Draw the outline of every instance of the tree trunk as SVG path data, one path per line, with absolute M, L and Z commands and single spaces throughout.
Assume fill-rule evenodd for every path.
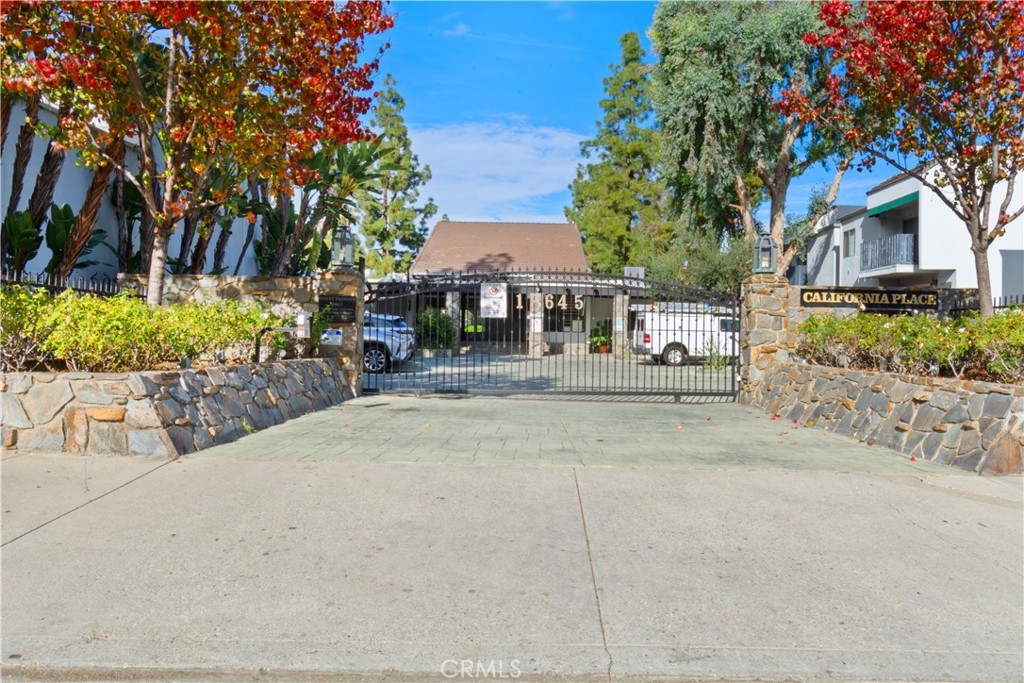
M 12 111 L 14 98 L 9 96 L 0 100 L 0 151 L 5 147 L 6 139 Z
M 112 200 L 118 232 L 117 252 L 121 266 L 125 272 L 130 272 L 130 262 L 132 254 L 131 233 L 128 226 L 124 202 L 124 186 L 125 178 L 123 168 L 117 167 L 112 195 Z M 118 162 L 123 164 L 123 147 L 122 154 Z
M 21 127 L 15 149 L 15 157 L 12 172 L 12 181 L 10 197 L 7 208 L 6 215 L 10 215 L 18 210 L 18 206 L 24 183 L 24 179 L 27 167 L 31 158 L 35 133 L 35 128 L 38 121 L 39 96 L 33 96 L 26 102 L 26 121 Z
M 169 239 L 172 231 L 170 227 L 166 228 L 158 227 L 154 232 L 154 236 L 148 272 L 147 304 L 152 307 L 157 307 L 162 305 L 165 271 L 168 258 Z M 166 224 L 173 227 L 173 222 L 168 219 Z
M 179 249 L 178 262 L 174 269 L 175 273 L 185 273 L 188 265 L 189 252 L 196 234 L 198 226 L 202 218 L 201 211 L 197 210 L 192 210 L 186 214 L 183 224 Z
M 977 239 L 972 247 L 974 255 L 978 285 L 978 294 L 980 311 L 982 318 L 987 318 L 993 315 L 994 311 L 993 304 L 990 277 L 987 245 L 982 246 Z
M 187 272 L 194 274 L 200 274 L 204 268 L 207 249 L 212 237 L 216 225 L 217 209 L 207 209 L 201 212 L 200 223 L 197 230 L 198 234 L 192 254 Z M 217 267 L 215 262 L 214 269 Z
M 150 267 L 154 246 L 156 229 L 153 217 L 150 213 L 145 204 L 144 204 L 140 220 L 140 271 L 148 273 L 150 271 Z M 161 198 L 161 194 L 158 190 L 158 184 L 155 180 L 148 190 L 155 199 L 158 207 L 162 211 Z
M 736 192 L 739 203 L 741 223 L 744 235 L 749 241 L 755 237 L 756 231 L 750 195 L 743 178 L 740 174 L 736 174 L 734 178 L 734 188 Z
M 56 186 L 62 171 L 67 151 L 52 140 L 48 146 L 36 180 L 35 186 L 29 202 L 29 210 L 31 214 L 33 226 L 37 231 L 41 230 L 46 220 Z M 62 107 L 58 113 L 58 121 L 63 119 L 67 114 L 68 110 Z
M 63 259 L 57 267 L 56 276 L 63 278 L 69 277 L 78 260 L 94 234 L 97 216 L 114 166 L 112 162 L 106 160 L 95 171 L 84 201 L 67 241 Z M 104 148 L 104 153 L 112 158 L 119 158 L 124 148 L 123 138 L 119 135 Z
M 246 254 L 254 237 L 255 227 L 255 221 L 248 223 L 245 240 L 239 254 L 233 273 L 234 277 L 238 275 Z M 262 203 L 264 200 L 264 188 L 259 184 L 254 175 L 248 179 L 248 188 L 251 202 L 257 202 Z
M 226 249 L 231 233 L 231 223 L 224 223 L 220 225 L 220 232 L 215 247 L 213 267 L 213 271 L 220 271 L 224 269 L 224 260 L 226 256 Z

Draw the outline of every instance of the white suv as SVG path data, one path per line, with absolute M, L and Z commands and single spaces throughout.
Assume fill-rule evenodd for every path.
M 366 313 L 364 317 L 363 348 L 364 368 L 367 373 L 378 373 L 390 371 L 394 362 L 405 362 L 411 358 L 416 347 L 414 330 L 399 316 L 370 313 Z

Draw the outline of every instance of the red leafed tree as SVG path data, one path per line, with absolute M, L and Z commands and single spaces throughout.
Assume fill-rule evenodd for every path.
M 852 4 L 843 0 L 828 0 L 819 7 L 824 28 L 821 34 L 804 36 L 807 44 L 826 47 L 841 64 L 829 80 L 826 99 L 811 103 L 792 93 L 789 105 L 825 125 L 834 126 L 866 155 L 866 165 L 877 159 L 885 160 L 928 186 L 962 220 L 971 236 L 983 316 L 992 314 L 988 248 L 1024 210 L 1013 201 L 1024 165 L 1024 93 L 1024 2 L 943 2 L 903 0 Z
M 392 23 L 379 2 L 318 0 L 300 2 L 100 1 L 2 3 L 2 31 L 20 41 L 23 57 L 17 73 L 5 74 L 5 89 L 46 81 L 48 95 L 70 111 L 50 134 L 63 145 L 82 149 L 86 164 L 112 163 L 139 189 L 156 229 L 150 266 L 147 301 L 152 305 L 160 305 L 170 236 L 179 220 L 190 212 L 221 204 L 241 191 L 240 182 L 252 174 L 280 191 L 305 182 L 300 161 L 316 151 L 340 146 L 364 136 L 359 119 L 370 107 L 368 95 L 379 57 L 363 62 L 360 57 L 365 37 L 389 29 Z M 107 155 L 108 143 L 120 135 L 138 144 L 138 166 Z M 226 174 L 234 180 L 227 185 L 209 186 L 209 178 Z

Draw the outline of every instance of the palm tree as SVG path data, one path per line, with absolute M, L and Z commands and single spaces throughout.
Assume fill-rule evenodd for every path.
M 278 276 L 316 268 L 322 246 L 341 220 L 351 223 L 355 220 L 356 198 L 360 193 L 371 192 L 373 185 L 393 166 L 387 161 L 388 152 L 375 142 L 357 141 L 342 147 L 332 156 L 325 154 L 318 155 L 306 163 L 307 170 L 319 174 L 319 178 L 303 187 L 298 213 L 294 221 L 295 227 L 285 241 L 284 247 L 278 252 L 270 275 Z M 280 215 L 280 225 L 290 226 L 291 198 L 278 198 L 276 210 Z M 308 256 L 296 255 L 299 245 L 305 245 L 313 240 Z

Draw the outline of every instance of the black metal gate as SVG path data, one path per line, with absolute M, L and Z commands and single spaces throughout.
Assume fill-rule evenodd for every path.
M 365 369 L 363 387 L 365 392 L 517 394 L 522 395 L 567 394 L 599 398 L 661 397 L 677 401 L 733 401 L 737 390 L 739 335 L 739 302 L 734 297 L 677 284 L 618 276 L 571 272 L 499 272 L 428 276 L 405 282 L 371 283 L 368 287 L 364 336 Z

